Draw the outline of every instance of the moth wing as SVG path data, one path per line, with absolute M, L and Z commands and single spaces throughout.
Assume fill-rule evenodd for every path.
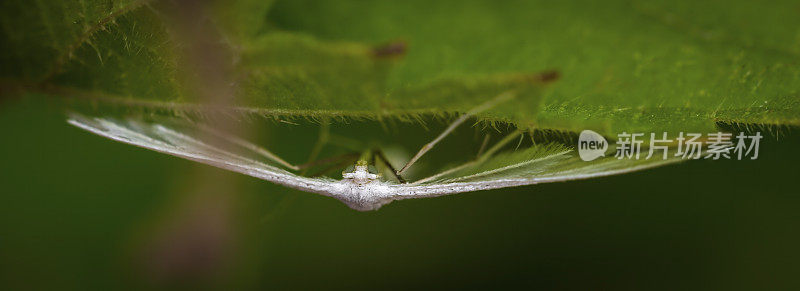
M 332 197 L 339 194 L 332 185 L 336 182 L 330 179 L 302 177 L 287 171 L 213 146 L 161 124 L 139 122 L 131 120 L 126 122 L 105 118 L 89 117 L 72 113 L 68 120 L 70 124 L 98 135 L 117 141 L 209 165 L 247 175 L 299 190 L 316 193 Z
M 557 148 L 531 149 L 540 151 L 536 157 L 518 161 L 509 165 L 477 169 L 460 173 L 426 183 L 393 185 L 393 199 L 397 200 L 414 198 L 431 197 L 467 192 L 546 183 L 585 179 L 628 173 L 648 169 L 681 161 L 679 158 L 655 159 L 618 159 L 612 156 L 603 157 L 592 161 L 582 161 L 573 151 L 563 148 Z M 498 157 L 501 163 L 503 159 Z

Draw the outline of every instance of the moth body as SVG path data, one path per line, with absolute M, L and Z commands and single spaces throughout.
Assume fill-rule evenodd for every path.
M 358 161 L 352 172 L 342 172 L 343 179 L 337 182 L 336 189 L 334 197 L 343 202 L 353 209 L 363 211 L 376 210 L 382 206 L 389 203 L 394 200 L 389 196 L 392 191 L 389 183 L 380 180 L 381 176 L 370 172 L 368 164 L 364 161 Z

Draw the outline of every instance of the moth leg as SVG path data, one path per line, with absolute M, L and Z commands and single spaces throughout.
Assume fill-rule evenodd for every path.
M 330 124 L 327 118 L 321 121 L 319 134 L 314 146 L 309 154 L 309 156 L 305 164 L 297 165 L 295 171 L 300 170 L 299 174 L 302 176 L 306 175 L 309 169 L 315 165 L 328 163 L 330 160 L 336 161 L 332 158 L 320 160 L 316 160 L 323 148 L 328 142 L 330 131 Z M 285 213 L 288 206 L 294 202 L 297 196 L 293 195 L 288 195 L 280 199 L 275 207 L 269 211 L 269 213 L 262 218 L 262 222 L 269 221 Z
M 335 157 L 335 158 L 339 158 L 340 162 L 339 163 L 335 163 L 328 167 L 320 171 L 314 173 L 310 175 L 311 177 L 320 176 L 327 174 L 336 170 L 339 170 L 355 163 L 355 162 L 360 156 L 359 154 L 355 154 L 351 153 L 352 154 L 347 154 Z
M 328 143 L 332 145 L 338 146 L 343 148 L 357 152 L 363 151 L 363 149 L 367 148 L 366 144 L 362 141 L 342 136 L 334 134 L 330 134 L 328 138 Z
M 491 134 L 489 133 L 488 132 L 485 136 L 480 148 L 477 154 L 476 155 L 476 159 L 481 157 L 481 156 L 486 148 L 491 137 Z
M 522 134 L 521 130 L 516 130 L 499 141 L 484 153 L 476 158 L 476 159 L 450 169 L 444 171 L 429 177 L 421 179 L 410 184 L 418 184 L 428 182 L 453 173 L 461 170 L 466 168 L 478 165 L 482 163 L 489 158 L 495 153 Z
M 268 159 L 278 163 L 285 167 L 295 171 L 300 170 L 297 166 L 287 162 L 279 157 L 273 153 L 261 147 L 251 143 L 238 137 L 222 132 L 205 125 L 201 125 L 200 128 L 205 131 L 209 133 L 217 136 L 236 145 L 240 146 L 260 155 Z
M 313 167 L 323 165 L 327 165 L 333 163 L 337 163 L 343 161 L 351 161 L 358 158 L 360 154 L 354 153 L 348 153 L 344 154 L 326 158 L 317 160 L 296 166 L 300 169 L 305 171 L 304 172 Z
M 373 155 L 373 161 L 376 157 L 379 159 L 387 166 L 394 176 L 398 181 L 399 182 L 404 184 L 407 183 L 405 179 L 399 174 L 397 172 L 395 168 L 394 168 L 386 157 L 382 150 L 377 148 L 372 151 Z M 374 165 L 374 161 L 373 162 Z
M 427 152 L 433 148 L 438 143 L 469 118 L 474 115 L 489 109 L 502 102 L 511 99 L 516 95 L 509 91 L 508 91 L 497 96 L 470 110 L 461 116 L 446 128 L 444 132 L 443 132 L 432 141 L 424 145 L 412 159 L 408 161 L 406 165 L 397 172 L 397 175 L 401 175 L 405 171 Z
M 309 156 L 305 165 L 311 164 L 315 160 L 316 160 L 319 154 L 322 150 L 324 146 L 328 143 L 330 136 L 330 123 L 327 118 L 321 121 L 319 136 L 317 140 L 309 155 Z M 308 167 L 304 167 L 303 171 L 300 173 L 303 175 L 307 173 Z

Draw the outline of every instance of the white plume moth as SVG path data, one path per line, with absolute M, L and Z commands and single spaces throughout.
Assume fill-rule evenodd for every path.
M 213 166 L 251 176 L 296 189 L 320 194 L 338 199 L 353 209 L 361 211 L 375 210 L 395 200 L 440 196 L 450 194 L 596 177 L 630 172 L 673 162 L 675 159 L 661 160 L 630 160 L 605 157 L 589 162 L 583 161 L 566 146 L 536 145 L 520 151 L 497 153 L 507 142 L 515 139 L 521 133 L 517 132 L 508 136 L 472 161 L 428 177 L 414 181 L 405 181 L 401 175 L 417 160 L 471 115 L 492 106 L 492 102 L 498 102 L 496 98 L 461 116 L 433 141 L 427 144 L 403 167 L 396 172 L 381 153 L 376 153 L 392 170 L 396 177 L 392 179 L 385 179 L 374 171 L 366 161 L 360 160 L 349 170 L 343 172 L 341 181 L 325 177 L 307 177 L 290 172 L 299 169 L 265 149 L 241 139 L 216 132 L 224 140 L 251 154 L 256 154 L 270 161 L 263 161 L 246 157 L 243 152 L 237 153 L 214 146 L 186 132 L 181 132 L 162 124 L 131 120 L 124 121 L 100 117 L 90 117 L 73 113 L 68 120 L 70 124 L 110 139 Z

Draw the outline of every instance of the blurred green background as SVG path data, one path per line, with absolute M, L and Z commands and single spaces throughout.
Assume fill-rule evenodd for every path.
M 432 287 L 465 288 L 507 286 L 554 287 L 561 289 L 791 289 L 799 287 L 800 197 L 796 188 L 799 138 L 786 128 L 781 136 L 764 139 L 758 161 L 696 161 L 621 176 L 471 193 L 439 198 L 393 202 L 376 212 L 359 213 L 332 199 L 288 189 L 254 179 L 107 140 L 67 125 L 59 101 L 31 95 L 0 102 L 0 186 L 0 289 L 124 289 L 144 287 L 234 287 L 238 289 Z M 187 203 L 185 176 L 204 167 L 216 178 L 231 178 L 240 187 L 219 195 L 232 203 L 226 220 L 213 220 L 214 208 L 186 219 L 194 222 L 162 231 Z M 291 143 L 272 140 L 269 145 L 292 160 L 308 154 Z M 315 125 L 289 127 L 296 138 L 313 142 L 317 135 Z M 423 139 L 437 134 L 433 128 L 418 138 Z M 360 131 L 358 122 L 347 126 Z

